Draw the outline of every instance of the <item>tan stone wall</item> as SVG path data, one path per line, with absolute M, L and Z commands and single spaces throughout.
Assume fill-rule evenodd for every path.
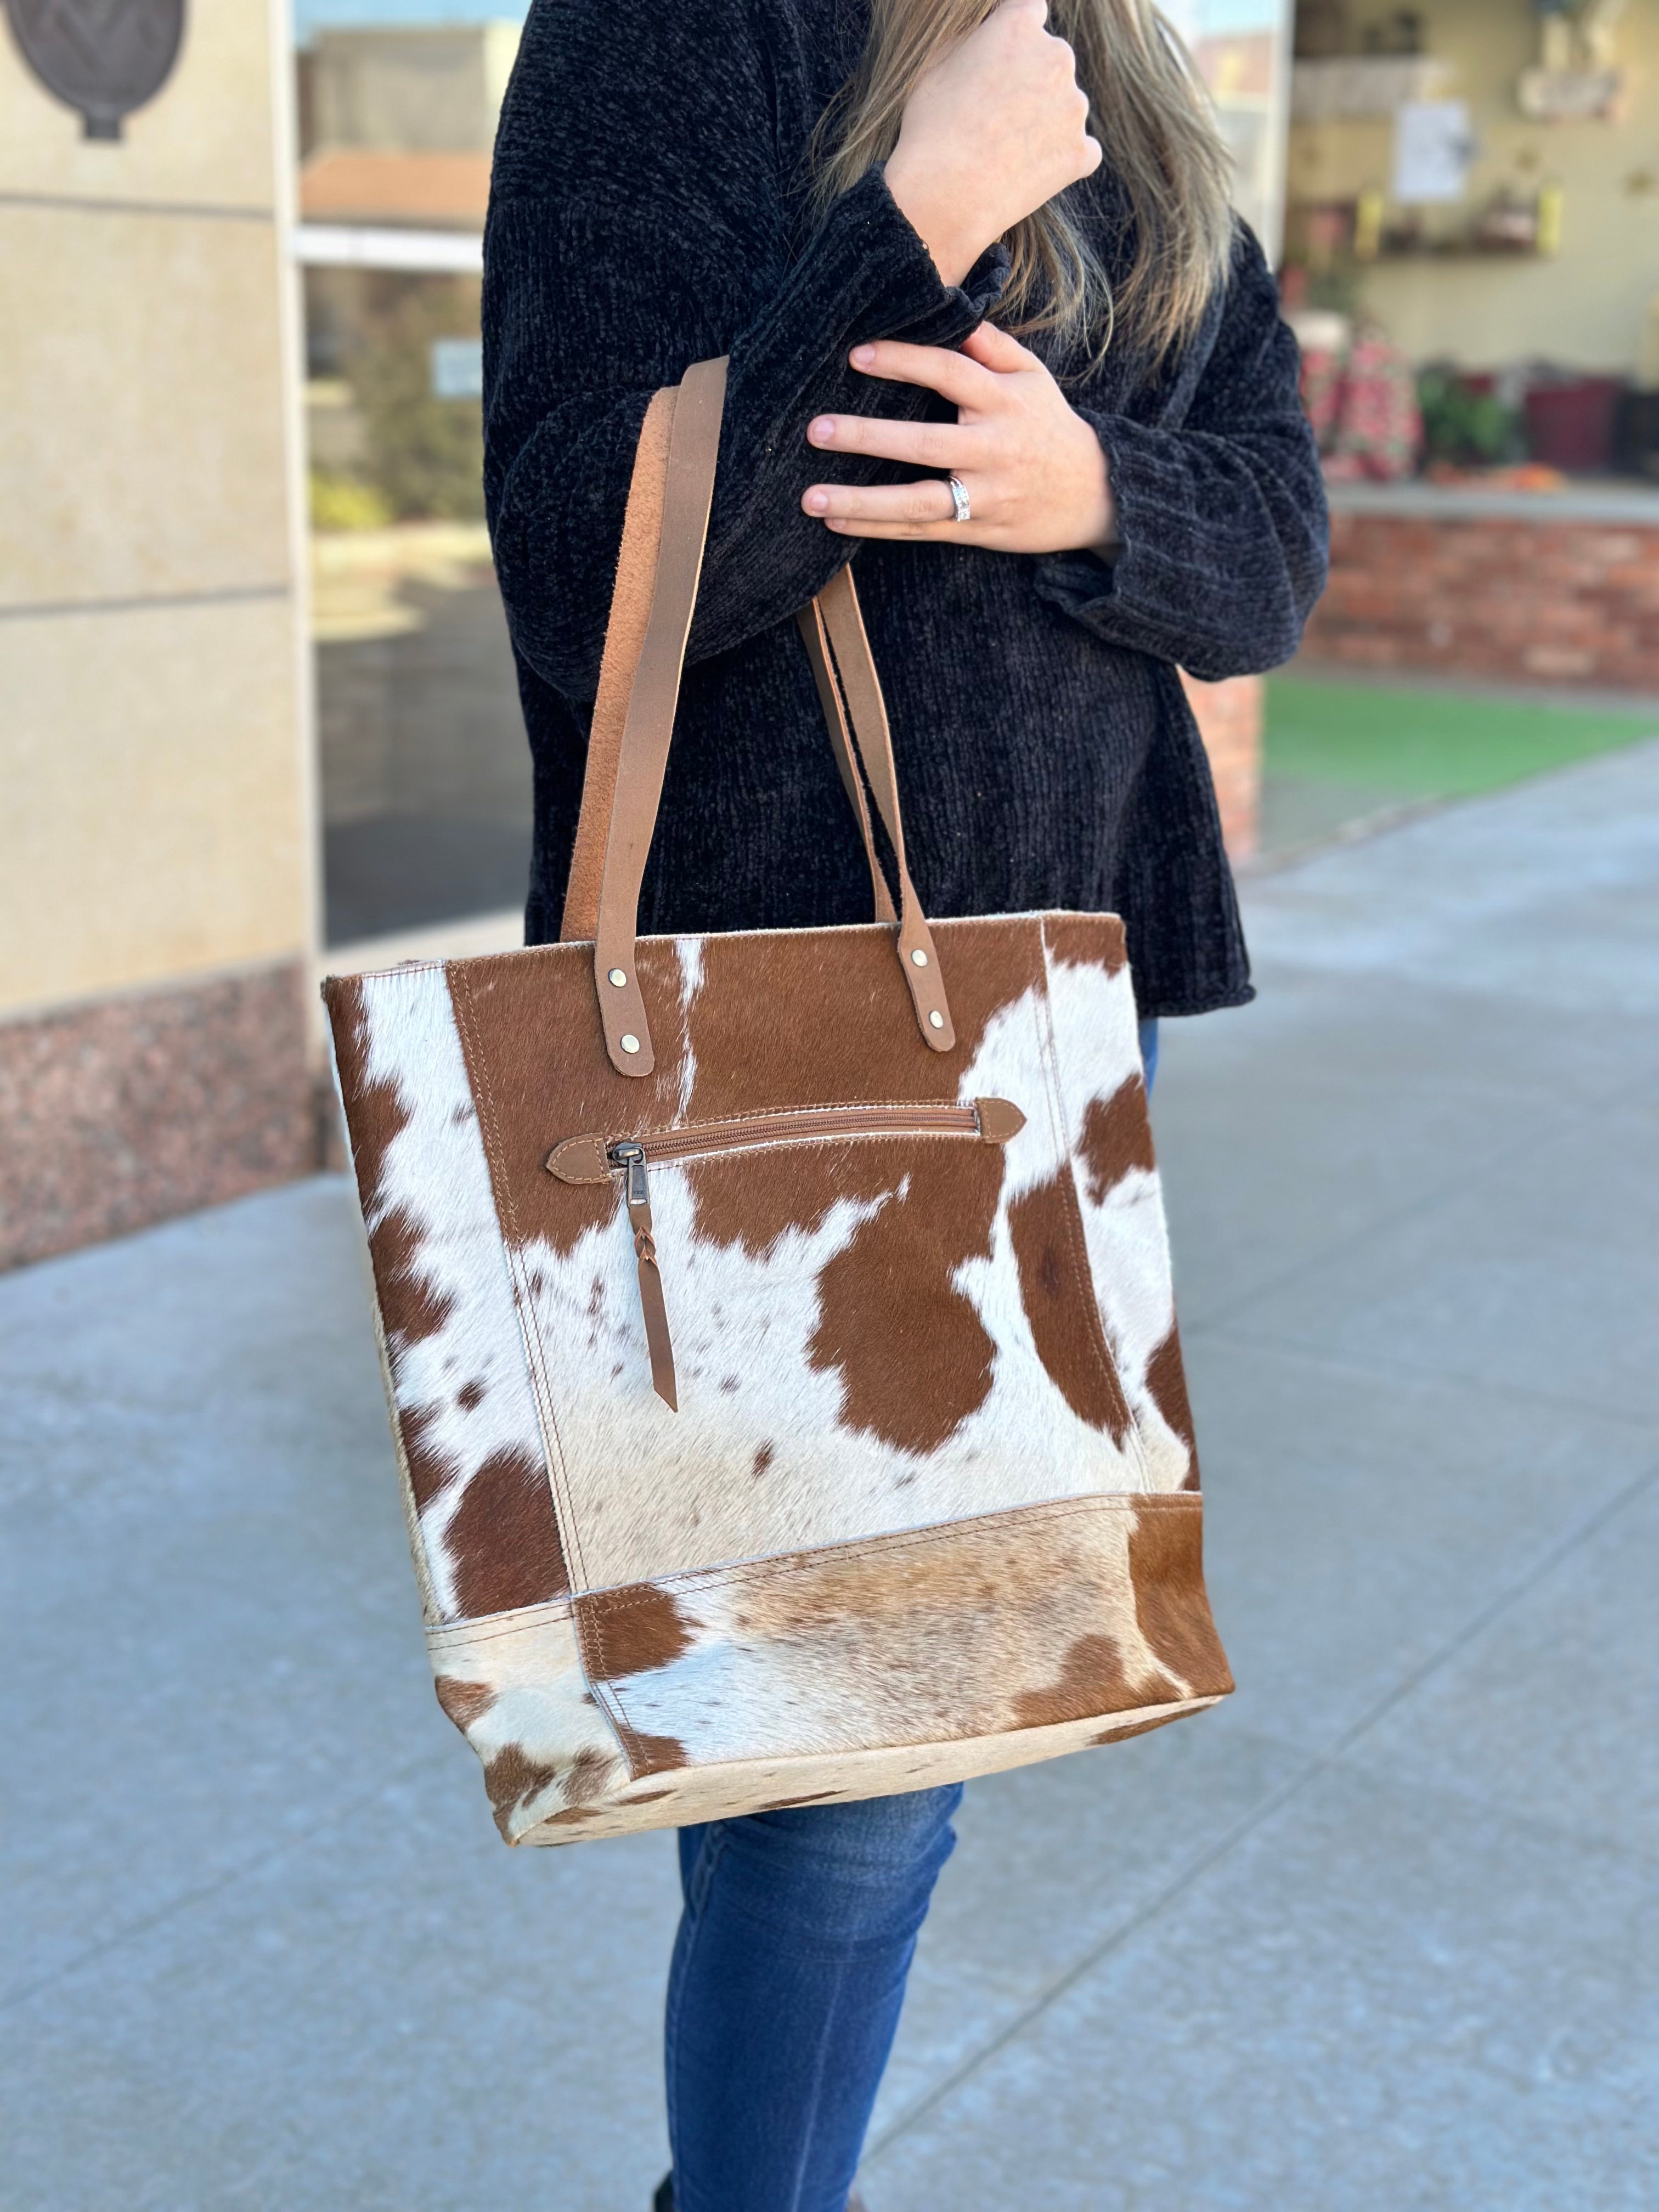
M 13 1174 L 0 1210 L 0 1249 L 15 1259 L 98 1229 L 99 1208 L 52 1150 L 64 1119 L 28 1107 L 61 1088 L 53 1058 L 98 1042 L 98 1112 L 81 1139 L 127 1147 L 129 1189 L 106 1225 L 130 1225 L 223 1189 L 213 1150 L 292 1165 L 297 1101 L 308 1095 L 302 1028 L 285 1021 L 250 1079 L 252 1024 L 213 978 L 270 978 L 279 996 L 298 980 L 310 951 L 313 892 L 289 350 L 293 337 L 278 220 L 289 160 L 270 17 L 260 0 L 197 0 L 174 76 L 114 143 L 91 142 L 0 34 L 0 1064 L 24 1090 L 0 1096 Z M 162 1082 L 153 1041 L 196 1022 L 189 1085 Z M 52 1184 L 56 1229 L 21 1218 L 30 1189 Z M 143 1018 L 99 1015 L 138 994 Z M 144 1169 L 165 1123 L 167 1163 Z
M 310 915 L 286 416 L 269 20 L 258 0 L 213 0 L 192 10 L 176 75 L 113 145 L 85 141 L 77 118 L 38 85 L 9 40 L 0 40 L 0 739 L 14 801 L 0 812 L 0 1012 L 59 1003 L 200 971 L 304 956 Z

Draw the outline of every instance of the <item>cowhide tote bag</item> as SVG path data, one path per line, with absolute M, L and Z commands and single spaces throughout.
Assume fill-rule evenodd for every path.
M 874 919 L 865 926 L 635 939 L 638 894 L 659 802 L 714 479 L 725 363 L 708 362 L 654 398 L 640 438 L 595 716 L 562 943 L 490 957 L 409 964 L 325 986 L 372 1268 L 402 1488 L 439 1700 L 480 1756 L 497 1824 L 508 1843 L 554 1844 L 790 1805 L 903 1791 L 1113 1741 L 1212 1705 L 1232 1686 L 1201 1578 L 1200 1498 L 1121 923 L 1111 915 L 1054 912 L 926 922 L 909 878 L 887 718 L 848 573 L 800 621 L 871 875 Z M 872 800 L 896 859 L 896 908 L 876 854 Z

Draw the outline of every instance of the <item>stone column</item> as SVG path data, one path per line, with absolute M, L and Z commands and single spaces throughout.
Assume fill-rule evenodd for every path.
M 14 1264 L 237 1194 L 309 1167 L 317 1150 L 306 981 L 316 900 L 302 607 L 293 318 L 281 222 L 289 187 L 286 25 L 274 28 L 262 0 L 218 0 L 191 8 L 176 72 L 113 143 L 89 139 L 0 33 L 0 1265 Z

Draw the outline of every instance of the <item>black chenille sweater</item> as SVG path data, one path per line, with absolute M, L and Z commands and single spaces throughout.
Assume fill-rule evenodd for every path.
M 799 189 L 809 134 L 856 59 L 868 18 L 859 0 L 534 0 L 501 121 L 484 252 L 486 495 L 535 764 L 536 829 L 526 933 L 532 943 L 556 937 L 634 447 L 649 394 L 699 358 L 730 354 L 728 400 L 702 587 L 640 922 L 653 933 L 865 921 L 870 884 L 793 616 L 848 557 L 849 544 L 800 512 L 800 494 L 823 476 L 893 480 L 907 471 L 814 452 L 804 434 L 815 412 L 948 413 L 931 394 L 862 380 L 847 363 L 850 346 L 876 336 L 953 346 L 994 301 L 1006 264 L 999 248 L 957 289 L 946 288 L 876 171 L 812 224 Z M 1153 375 L 1122 345 L 1068 394 L 1097 429 L 1108 458 L 1121 542 L 1115 561 L 876 541 L 850 550 L 891 717 L 915 879 L 933 915 L 1072 908 L 1123 915 L 1143 1014 L 1191 1013 L 1247 1000 L 1249 971 L 1207 767 L 1176 669 L 1209 679 L 1268 668 L 1290 656 L 1324 577 L 1327 520 L 1316 453 L 1297 402 L 1296 352 L 1256 241 L 1241 228 L 1229 282 L 1191 346 Z M 1110 265 L 1121 260 L 1122 225 L 1109 152 L 1101 173 L 1076 190 Z

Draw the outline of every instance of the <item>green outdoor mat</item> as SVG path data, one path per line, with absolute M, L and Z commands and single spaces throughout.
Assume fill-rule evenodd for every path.
M 1359 683 L 1325 683 L 1282 674 L 1268 680 L 1264 767 L 1269 775 L 1356 786 L 1403 799 L 1462 797 L 1494 788 L 1659 732 L 1659 707 L 1642 704 L 1612 711 L 1427 690 L 1371 688 Z
M 1659 732 L 1659 706 L 1646 702 L 1608 710 L 1470 693 L 1371 686 L 1362 682 L 1326 682 L 1282 673 L 1268 679 L 1259 856 L 1265 860 L 1286 856 L 1387 823 L 1415 808 L 1487 791 Z

